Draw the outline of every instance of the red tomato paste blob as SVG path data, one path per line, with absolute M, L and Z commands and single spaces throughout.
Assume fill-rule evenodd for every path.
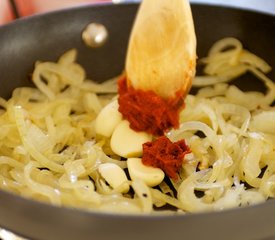
M 160 168 L 164 171 L 167 176 L 171 178 L 176 180 L 179 176 L 177 174 L 181 168 L 184 160 L 185 155 L 191 152 L 188 146 L 186 145 L 185 140 L 181 140 L 173 143 L 165 136 L 161 136 L 154 141 L 143 144 L 143 152 L 142 161 L 144 165 Z
M 137 89 L 127 85 L 127 81 L 125 75 L 118 81 L 118 88 L 119 96 L 118 100 L 119 104 L 119 110 L 122 114 L 124 118 L 130 122 L 130 126 L 133 130 L 138 131 L 143 131 L 151 134 L 157 136 L 163 135 L 165 131 L 171 128 L 179 128 L 179 113 L 184 107 L 183 94 L 177 93 L 175 98 L 165 100 L 152 91 L 145 91 Z

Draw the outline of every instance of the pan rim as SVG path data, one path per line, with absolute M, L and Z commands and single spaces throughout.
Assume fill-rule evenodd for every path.
M 243 10 L 247 12 L 249 12 L 261 14 L 275 16 L 275 12 L 271 12 L 250 7 L 246 6 L 239 6 L 232 4 L 225 3 L 221 3 L 215 2 L 217 3 L 211 2 L 205 3 L 199 1 L 201 0 L 196 1 L 194 0 L 190 0 L 191 5 L 204 5 L 225 8 L 229 8 L 239 10 Z

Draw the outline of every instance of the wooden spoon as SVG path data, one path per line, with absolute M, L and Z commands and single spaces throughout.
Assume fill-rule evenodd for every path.
M 126 61 L 126 72 L 127 84 L 135 89 L 147 91 L 153 90 L 158 95 L 165 99 L 170 99 L 179 93 L 184 96 L 188 93 L 192 84 L 192 80 L 195 74 L 196 56 L 196 40 L 194 27 L 191 10 L 188 0 L 143 0 L 137 15 L 132 31 L 129 43 Z
M 192 16 L 190 6 L 188 0 L 143 0 L 136 18 L 131 34 L 127 53 L 125 74 L 118 83 L 119 101 L 119 110 L 122 114 L 124 118 L 130 122 L 130 127 L 136 131 L 143 131 L 158 136 L 162 135 L 170 129 L 179 127 L 179 116 L 180 112 L 184 107 L 184 98 L 191 88 L 193 78 L 195 74 L 196 56 L 196 40 Z

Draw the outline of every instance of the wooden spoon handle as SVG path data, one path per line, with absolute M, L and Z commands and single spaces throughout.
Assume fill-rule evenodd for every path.
M 158 95 L 165 99 L 172 98 L 179 92 L 184 96 L 187 94 L 192 84 L 192 80 L 195 74 L 196 56 L 196 40 L 194 27 L 191 10 L 188 0 L 143 0 L 140 7 L 135 23 L 133 27 L 129 43 L 126 61 L 126 72 L 127 84 L 136 89 L 148 91 L 152 90 Z

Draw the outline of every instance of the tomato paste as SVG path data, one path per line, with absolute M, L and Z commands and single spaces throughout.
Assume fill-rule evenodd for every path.
M 181 140 L 173 143 L 165 136 L 161 136 L 154 141 L 143 144 L 143 152 L 142 161 L 144 165 L 160 168 L 164 171 L 167 176 L 173 179 L 178 179 L 178 174 L 177 174 L 180 170 L 182 166 L 184 159 L 185 155 L 191 152 L 189 148 L 186 144 L 184 140 Z
M 152 91 L 145 91 L 137 89 L 127 85 L 127 82 L 125 76 L 119 80 L 118 84 L 119 100 L 118 98 L 119 106 L 119 110 L 122 114 L 124 118 L 130 122 L 130 126 L 133 130 L 138 131 L 143 131 L 152 134 L 156 136 L 160 136 L 164 134 L 168 129 L 173 128 L 179 128 L 179 115 L 180 111 L 184 108 L 184 103 L 182 94 L 177 93 L 175 98 L 167 99 L 162 98 Z

